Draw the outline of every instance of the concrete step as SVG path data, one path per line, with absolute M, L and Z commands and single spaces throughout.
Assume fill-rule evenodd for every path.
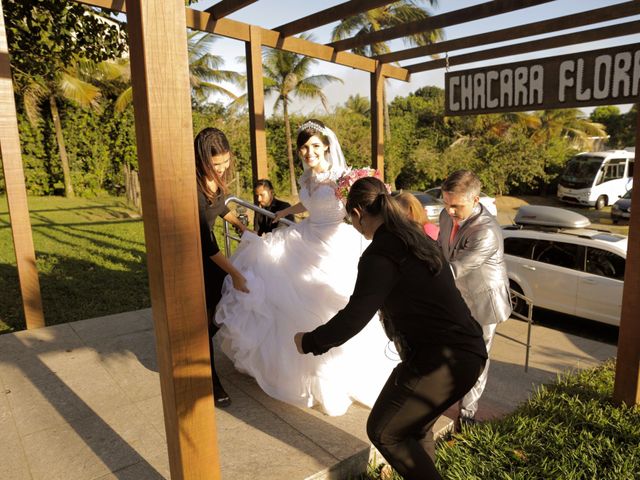
M 304 480 L 340 480 L 353 479 L 366 472 L 369 465 L 376 466 L 382 463 L 386 463 L 383 457 L 374 446 L 369 446 L 347 458 L 338 462 L 330 467 L 323 469 L 312 475 L 305 478 Z M 451 432 L 455 426 L 453 420 L 443 415 L 437 420 L 434 430 L 434 436 L 436 439 Z

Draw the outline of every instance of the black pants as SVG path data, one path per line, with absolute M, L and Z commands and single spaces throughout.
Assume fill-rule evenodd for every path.
M 442 347 L 417 352 L 410 360 L 403 362 L 395 368 L 382 390 L 371 411 L 367 424 L 367 432 L 371 441 L 390 464 L 407 480 L 428 480 L 441 478 L 423 444 L 425 437 L 441 414 L 468 392 L 475 383 L 485 363 L 485 359 L 475 354 L 466 351 Z
M 218 396 L 226 396 L 226 393 L 223 388 L 215 367 L 213 344 L 213 338 L 220 328 L 213 321 L 215 310 L 215 306 L 213 309 L 207 308 L 208 324 L 209 342 L 210 358 L 212 377 L 212 381 L 214 396 L 214 398 L 218 398 Z

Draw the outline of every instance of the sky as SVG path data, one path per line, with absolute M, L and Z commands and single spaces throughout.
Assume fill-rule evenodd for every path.
M 482 20 L 457 25 L 444 29 L 444 39 L 449 40 L 552 18 L 623 3 L 622 0 L 556 0 L 551 2 Z M 312 2 L 300 0 L 261 0 L 232 14 L 227 18 L 267 28 L 273 28 L 310 14 L 342 3 L 346 0 L 328 0 Z M 341 78 L 344 82 L 327 85 L 323 90 L 331 107 L 343 104 L 350 95 L 359 94 L 368 98 L 370 94 L 369 73 L 319 60 L 313 67 L 311 74 L 328 74 Z M 640 33 L 632 35 L 548 50 L 529 54 L 498 58 L 494 60 L 451 67 L 451 72 L 524 60 L 626 45 L 640 42 Z M 423 86 L 435 86 L 443 88 L 445 68 L 413 74 L 409 82 L 390 79 L 387 83 L 387 93 L 390 100 L 399 95 L 405 96 Z M 245 55 L 244 42 L 220 37 L 213 45 L 213 53 L 222 57 L 225 61 L 224 69 L 246 72 L 246 66 L 240 57 Z M 428 1 L 419 2 L 432 16 L 482 3 L 483 0 L 440 0 L 434 8 Z M 324 110 L 320 102 L 293 99 L 291 112 L 306 115 Z M 627 21 L 640 19 L 640 15 L 615 21 L 603 22 L 587 27 L 526 38 L 531 40 L 568 33 L 587 28 L 596 28 Z M 331 41 L 331 32 L 337 22 L 310 31 L 317 43 L 327 43 Z M 452 52 L 451 56 L 455 55 L 520 42 L 507 42 Z M 389 43 L 392 51 L 406 49 L 412 46 L 399 39 Z M 220 0 L 201 0 L 191 7 L 202 11 Z M 265 100 L 266 116 L 272 116 L 275 97 L 267 96 Z M 428 58 L 418 58 L 400 62 L 401 66 L 428 60 Z M 244 92 L 231 85 L 225 86 L 239 94 Z M 618 105 L 622 112 L 627 111 L 631 105 Z M 582 109 L 587 115 L 593 109 Z

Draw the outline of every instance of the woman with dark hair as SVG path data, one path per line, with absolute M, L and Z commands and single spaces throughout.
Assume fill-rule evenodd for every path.
M 343 344 L 367 326 L 376 311 L 380 311 L 387 334 L 394 342 L 402 360 L 389 377 L 373 407 L 367 423 L 367 435 L 387 461 L 407 480 L 440 479 L 430 454 L 425 448 L 425 436 L 440 415 L 470 390 L 483 368 L 487 357 L 480 326 L 473 319 L 455 284 L 452 273 L 437 244 L 429 238 L 415 222 L 411 222 L 380 180 L 369 176 L 356 181 L 349 192 L 346 208 L 355 229 L 371 242 L 360 259 L 357 280 L 348 304 L 326 323 L 307 333 L 297 333 L 293 339 L 299 352 L 322 355 Z
M 224 278 L 229 274 L 234 288 L 244 292 L 248 292 L 245 278 L 224 255 L 219 248 L 213 230 L 217 216 L 223 218 L 242 231 L 246 229 L 245 225 L 227 208 L 224 202 L 227 191 L 227 178 L 232 159 L 229 143 L 224 133 L 217 128 L 205 128 L 196 137 L 194 142 L 197 182 L 199 217 L 203 267 L 209 334 L 212 339 L 218 329 L 213 322 L 215 307 L 220 299 Z M 216 407 L 227 407 L 231 401 L 220 381 L 214 365 L 212 341 L 209 341 L 214 396 Z
M 300 358 L 291 340 L 296 331 L 313 329 L 346 305 L 356 276 L 358 258 L 366 246 L 364 239 L 345 223 L 345 205 L 336 195 L 337 181 L 347 170 L 339 143 L 333 132 L 318 120 L 308 120 L 298 130 L 297 148 L 304 170 L 300 178 L 300 202 L 277 213 L 277 219 L 307 210 L 310 216 L 298 223 L 285 229 L 277 229 L 266 235 L 243 240 L 231 259 L 234 265 L 246 277 L 251 294 L 247 295 L 233 289 L 227 280 L 216 314 L 216 320 L 221 326 L 222 347 L 238 370 L 252 375 L 264 391 L 272 397 L 302 407 L 318 405 L 329 415 L 343 415 L 354 400 L 371 407 L 397 360 L 386 357 L 385 351 L 388 341 L 379 322 L 374 321 L 349 343 L 332 351 L 329 356 Z

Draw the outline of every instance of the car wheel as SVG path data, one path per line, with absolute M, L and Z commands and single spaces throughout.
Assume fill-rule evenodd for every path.
M 595 206 L 596 210 L 600 210 L 606 206 L 607 204 L 607 197 L 604 195 L 600 195 L 602 196 L 599 196 L 595 203 Z
M 525 317 L 528 315 L 528 309 L 527 302 L 523 299 L 515 295 L 511 294 L 511 298 L 512 310 L 517 313 Z M 510 286 L 510 290 L 514 291 L 522 295 L 524 295 L 522 288 L 515 282 L 510 280 L 509 284 Z

